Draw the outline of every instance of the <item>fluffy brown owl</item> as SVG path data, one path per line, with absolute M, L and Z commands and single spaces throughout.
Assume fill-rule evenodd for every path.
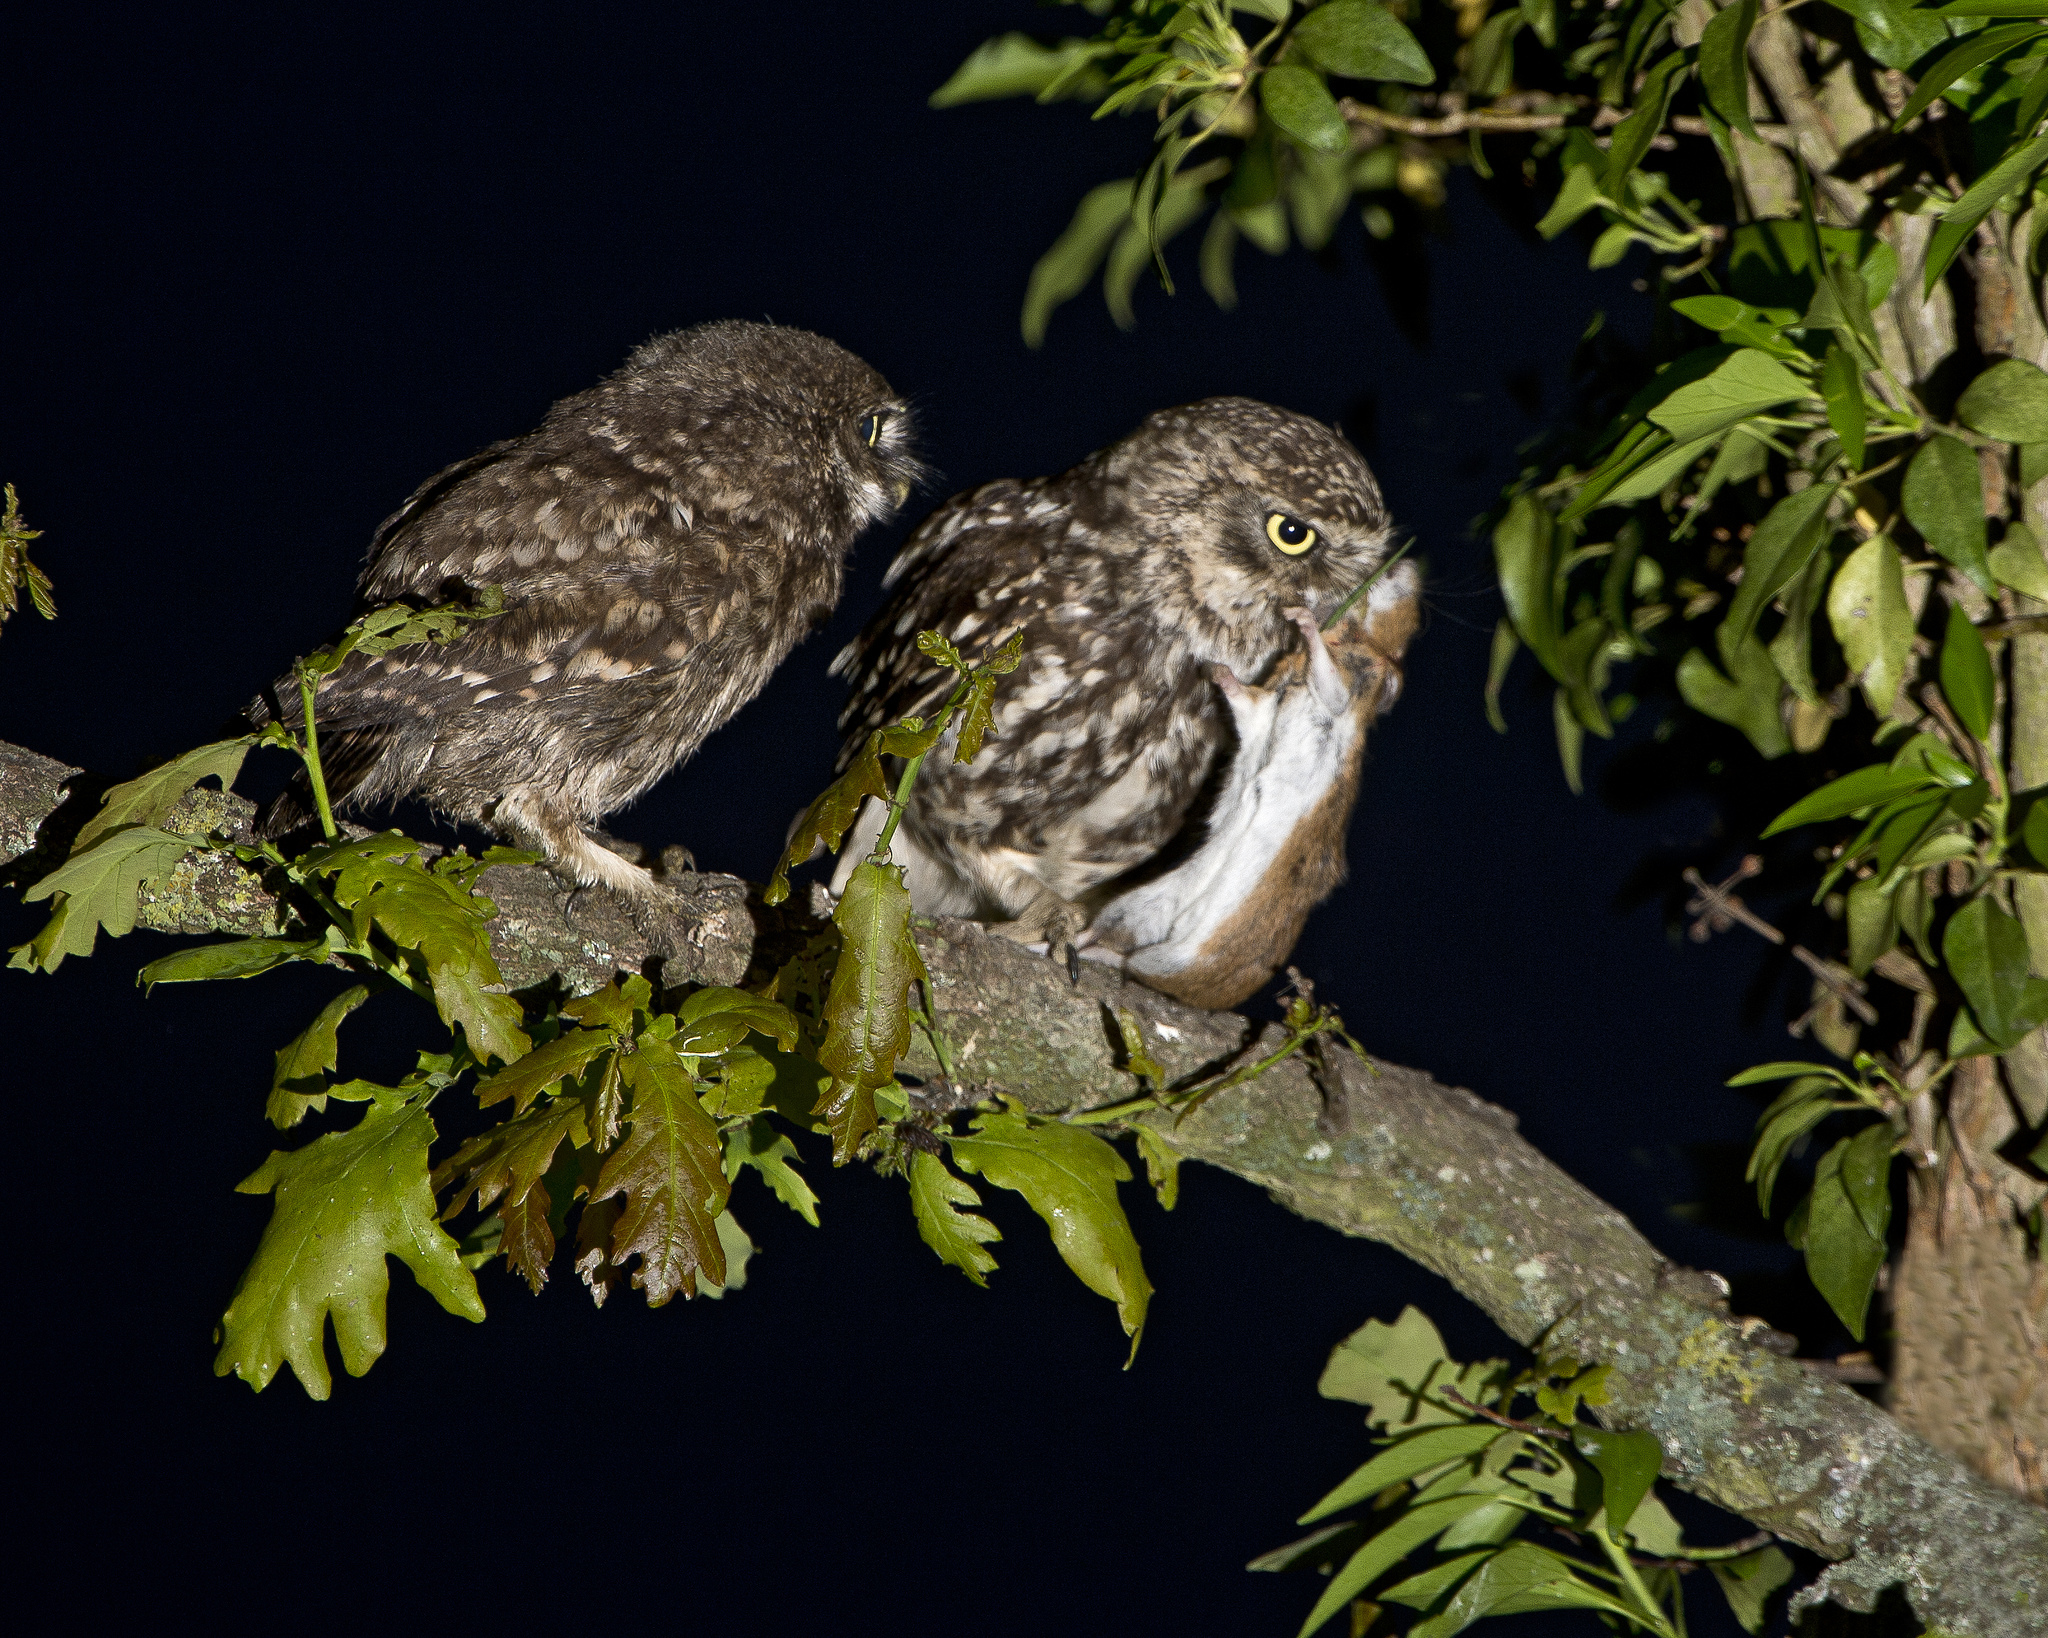
M 896 511 L 920 477 L 908 411 L 877 372 L 830 340 L 792 328 L 722 321 L 650 339 L 600 385 L 557 403 L 534 433 L 496 444 L 432 477 L 377 532 L 358 590 L 363 608 L 401 600 L 427 604 L 499 584 L 508 610 L 446 644 L 351 659 L 322 686 L 315 709 L 330 793 L 361 805 L 418 796 L 439 812 L 538 851 L 572 880 L 651 898 L 655 882 L 597 827 L 603 817 L 639 797 L 759 691 L 783 657 L 837 605 L 847 550 L 862 529 Z M 251 715 L 300 716 L 296 686 L 287 678 Z M 282 829 L 296 818 L 287 805 L 267 826 Z
M 1061 950 L 1127 874 L 1147 865 L 1179 836 L 1232 744 L 1232 718 L 1214 668 L 1256 684 L 1300 637 L 1286 610 L 1299 607 L 1325 616 L 1389 556 L 1392 525 L 1369 467 L 1341 435 L 1308 417 L 1242 398 L 1217 398 L 1152 414 L 1129 436 L 1055 478 L 996 482 L 951 500 L 918 529 L 887 572 L 894 598 L 833 666 L 852 680 L 853 696 L 841 720 L 850 756 L 873 727 L 935 706 L 950 684 L 914 648 L 917 631 L 934 627 L 971 653 L 1024 630 L 1023 665 L 997 692 L 997 738 L 969 765 L 935 754 L 926 763 L 893 847 L 919 910 L 1002 922 L 1013 935 Z M 841 874 L 871 846 L 880 814 L 866 813 L 842 853 Z

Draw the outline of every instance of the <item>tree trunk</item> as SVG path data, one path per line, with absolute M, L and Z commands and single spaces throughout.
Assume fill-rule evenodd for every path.
M 1935 1164 L 1911 1173 L 1905 1248 L 1893 1272 L 1892 1309 L 1895 1328 L 1890 1407 L 1902 1423 L 1992 1479 L 2037 1501 L 2048 1501 L 2048 1274 L 2014 1208 L 2025 1204 L 2000 1183 L 2016 1179 L 1997 1152 L 2026 1125 L 2037 1128 L 2048 1113 L 2048 1032 L 2040 1032 L 2003 1060 L 1967 1059 L 1955 1073 Z M 1974 257 L 1977 341 L 1985 358 L 2018 357 L 2048 368 L 2048 342 L 2039 301 L 2024 268 L 2025 225 L 1996 212 L 1981 229 Z M 2006 766 L 2015 793 L 2048 785 L 2048 636 L 2030 632 L 2008 641 L 2010 728 Z M 2036 973 L 2048 972 L 2048 880 L 2019 881 L 2015 908 L 2027 925 Z M 2039 543 L 2048 539 L 2048 481 L 2023 498 L 2022 515 Z M 2009 450 L 1998 463 L 1987 460 L 1986 509 L 2004 515 Z M 2042 606 L 2008 592 L 2009 614 L 2040 613 Z

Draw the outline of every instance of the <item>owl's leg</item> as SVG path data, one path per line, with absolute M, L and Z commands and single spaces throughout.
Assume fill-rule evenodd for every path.
M 657 896 L 661 891 L 651 873 L 626 855 L 625 847 L 587 825 L 581 817 L 537 791 L 515 788 L 497 801 L 487 823 L 521 847 L 542 853 L 551 869 L 581 887 L 602 886 L 637 900 Z
M 1070 975 L 1078 982 L 1078 942 L 1088 921 L 1088 913 L 1079 906 L 1042 887 L 1012 920 L 988 923 L 987 932 L 1021 943 L 1036 953 L 1042 953 L 1066 964 Z

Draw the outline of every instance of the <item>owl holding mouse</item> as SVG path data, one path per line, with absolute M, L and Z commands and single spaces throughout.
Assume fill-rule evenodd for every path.
M 970 653 L 1024 631 L 1024 662 L 996 696 L 996 737 L 972 763 L 927 759 L 891 847 L 920 913 L 974 917 L 1025 943 L 1112 960 L 1143 981 L 1205 1006 L 1235 1005 L 1282 963 L 1309 910 L 1343 877 L 1343 832 L 1355 794 L 1366 725 L 1399 692 L 1399 660 L 1416 626 L 1419 583 L 1411 564 L 1395 563 L 1328 634 L 1319 628 L 1394 555 L 1393 526 L 1369 467 L 1342 435 L 1313 419 L 1244 398 L 1215 398 L 1153 414 L 1128 436 L 1054 478 L 992 483 L 953 499 L 918 529 L 887 572 L 893 599 L 833 664 L 854 690 L 841 722 L 849 757 L 876 726 L 934 709 L 950 686 L 915 650 L 916 632 L 934 628 Z M 872 845 L 884 813 L 871 802 L 844 845 L 834 889 Z
M 837 606 L 847 550 L 866 527 L 894 514 L 921 478 L 909 410 L 874 369 L 824 337 L 770 324 L 715 322 L 650 339 L 600 385 L 556 403 L 535 432 L 491 446 L 429 479 L 377 532 L 358 589 L 359 606 L 468 600 L 487 583 L 502 588 L 505 613 L 466 626 L 453 641 L 349 658 L 321 687 L 315 708 L 326 782 L 336 801 L 368 806 L 416 796 L 440 813 L 541 853 L 558 874 L 579 885 L 609 887 L 643 907 L 661 898 L 660 883 L 600 827 L 605 817 L 644 793 L 757 694 L 792 647 Z M 250 712 L 296 724 L 302 708 L 289 678 Z M 287 793 L 264 820 L 273 835 L 304 820 L 303 800 Z

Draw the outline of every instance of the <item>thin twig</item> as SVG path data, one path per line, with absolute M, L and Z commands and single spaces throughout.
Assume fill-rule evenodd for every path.
M 1695 867 L 1687 867 L 1682 877 L 1697 893 L 1687 904 L 1686 912 L 1696 918 L 1689 931 L 1694 942 L 1704 942 L 1715 933 L 1727 931 L 1738 922 L 1781 948 L 1787 944 L 1784 933 L 1751 912 L 1731 890 L 1735 884 L 1761 873 L 1763 861 L 1755 854 L 1745 856 L 1735 872 L 1718 886 L 1707 884 Z M 1878 1023 L 1878 1013 L 1864 997 L 1868 987 L 1837 964 L 1824 960 L 1800 945 L 1790 945 L 1790 953 L 1867 1025 Z
M 1558 1429 L 1527 1421 L 1510 1417 L 1473 1402 L 1456 1389 L 1447 1387 L 1437 1390 L 1441 1397 L 1496 1425 L 1528 1435 L 1569 1443 L 1571 1437 Z

